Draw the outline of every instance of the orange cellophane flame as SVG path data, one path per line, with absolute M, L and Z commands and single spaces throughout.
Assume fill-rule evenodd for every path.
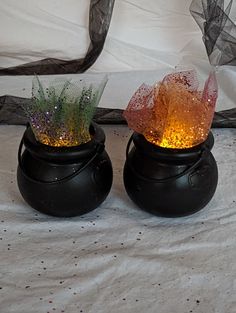
M 207 80 L 203 91 L 198 91 L 198 83 L 195 71 L 187 71 L 167 75 L 162 82 L 152 87 L 143 85 L 139 88 L 131 99 L 127 108 L 124 113 L 126 119 L 130 128 L 137 132 L 143 134 L 148 141 L 158 146 L 166 148 L 181 149 L 190 148 L 199 144 L 205 141 L 209 133 L 214 113 L 217 96 L 217 84 L 214 72 L 212 72 Z

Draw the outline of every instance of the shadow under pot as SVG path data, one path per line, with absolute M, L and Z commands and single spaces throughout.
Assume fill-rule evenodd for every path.
M 126 153 L 126 159 L 123 176 L 126 190 L 129 196 L 138 207 L 155 215 L 167 217 L 177 217 L 192 214 L 203 208 L 211 199 L 215 192 L 218 180 L 218 172 L 216 162 L 211 152 L 214 142 L 214 138 L 211 131 L 206 141 L 199 145 L 192 148 L 184 149 L 172 149 L 159 147 L 147 141 L 144 136 L 137 133 L 133 134 L 128 143 Z M 133 140 L 134 146 L 130 152 L 129 151 Z
M 26 202 L 35 209 L 43 213 L 54 216 L 63 217 L 70 217 L 84 214 L 98 207 L 106 198 L 111 188 L 113 176 L 111 162 L 104 145 L 105 139 L 104 130 L 93 122 L 90 127 L 91 140 L 87 143 L 72 147 L 52 147 L 39 143 L 36 139 L 30 127 L 26 129 L 19 147 L 18 156 L 17 180 L 19 189 Z M 26 147 L 22 155 L 23 144 Z

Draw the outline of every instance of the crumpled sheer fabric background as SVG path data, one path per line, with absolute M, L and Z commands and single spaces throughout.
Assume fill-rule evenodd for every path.
M 128 0 L 116 0 L 108 34 L 102 54 L 93 66 L 90 71 L 100 71 L 149 70 L 157 69 L 164 66 L 175 66 L 184 58 L 191 56 L 199 60 L 208 58 L 203 44 L 201 31 L 191 15 L 189 9 L 192 0 Z M 9 67 L 49 57 L 70 60 L 83 57 L 87 51 L 89 43 L 88 24 L 90 0 L 50 0 L 30 0 L 0 0 L 0 39 L 1 43 L 0 60 L 0 67 Z M 233 21 L 236 16 L 236 3 L 232 5 L 231 14 Z
M 56 78 L 65 79 L 71 79 L 72 82 L 77 81 L 81 78 L 90 79 L 94 81 L 99 80 L 106 74 L 108 77 L 108 81 L 98 107 L 117 109 L 125 109 L 129 101 L 133 94 L 143 82 L 152 85 L 156 82 L 162 80 L 164 76 L 174 71 L 174 69 L 167 66 L 162 66 L 159 70 L 133 71 L 118 72 L 96 73 L 77 74 L 65 75 L 52 75 L 40 76 L 40 80 L 45 83 L 45 86 Z M 226 110 L 228 109 L 235 108 L 236 90 L 235 86 L 236 76 L 236 67 L 228 66 L 223 66 L 218 69 L 216 73 L 219 86 L 219 95 L 216 107 L 216 111 Z M 18 97 L 27 98 L 31 97 L 32 82 L 33 76 L 0 76 L 0 97 L 6 95 L 10 95 Z M 204 82 L 207 78 L 211 69 L 208 61 L 197 61 L 192 59 L 189 68 L 196 68 L 200 81 Z
M 176 65 L 183 65 L 189 68 L 194 67 L 204 81 L 211 70 L 200 30 L 189 11 L 191 0 L 128 0 L 116 0 L 114 7 L 110 26 L 103 51 L 97 61 L 88 71 L 89 75 L 107 72 L 109 73 L 109 80 L 100 103 L 101 107 L 109 108 L 124 109 L 133 93 L 143 82 L 150 84 L 162 79 L 165 75 L 173 71 Z M 89 45 L 88 30 L 88 23 L 89 1 L 83 0 L 63 0 L 59 1 L 34 0 L 30 1 L 0 0 L 0 39 L 1 43 L 0 56 L 0 67 L 5 67 L 17 65 L 32 61 L 36 61 L 46 57 L 53 57 L 71 60 L 75 58 L 82 58 L 85 54 Z M 236 69 L 232 66 L 223 66 L 218 69 L 217 77 L 219 85 L 219 97 L 216 109 L 217 111 L 235 108 L 236 90 L 235 86 L 236 76 Z M 32 77 L 2 76 L 0 80 L 0 96 L 9 95 L 30 98 Z M 231 11 L 231 16 L 236 18 L 236 2 L 234 2 Z M 46 82 L 55 77 L 51 76 L 42 77 Z M 67 79 L 76 76 L 66 75 Z
M 48 55 L 42 59 L 5 68 L 0 68 L 0 75 L 33 75 L 73 73 L 80 73 L 86 71 L 96 60 L 100 54 L 103 48 L 109 27 L 115 0 L 89 0 L 89 21 L 87 26 L 89 34 L 89 44 L 85 56 L 82 58 L 75 57 L 74 59 L 70 60 L 56 58 L 51 56 L 55 48 L 47 50 Z M 22 47 L 27 48 L 21 45 L 25 42 L 25 37 L 30 34 L 34 39 L 40 37 L 44 39 L 41 44 L 45 41 L 45 37 L 51 42 L 51 48 L 54 45 L 56 34 L 52 34 L 48 36 L 45 33 L 49 27 L 41 24 L 33 23 L 32 27 L 28 29 L 29 23 L 29 17 L 32 18 L 31 14 L 35 15 L 35 12 L 39 11 L 40 15 L 40 19 L 45 18 L 46 6 L 44 1 L 38 4 L 31 2 L 34 6 L 30 10 L 28 1 L 22 1 L 19 6 L 15 5 L 14 1 L 10 1 L 2 8 L 3 14 L 3 25 L 5 20 L 9 24 L 10 21 L 10 29 L 14 28 L 13 34 L 24 36 L 19 41 L 15 40 L 13 35 L 13 46 L 16 41 L 18 42 L 14 50 L 13 55 L 18 59 L 22 52 Z M 57 4 L 54 8 L 53 15 L 48 17 L 46 13 L 46 18 L 50 24 L 54 22 L 57 30 L 65 30 L 64 28 L 71 23 L 70 18 L 66 24 L 67 15 L 65 21 L 58 16 Z M 34 40 L 32 40 L 32 47 L 31 45 L 31 41 L 28 42 L 29 46 L 29 50 L 26 54 L 34 55 L 36 53 L 38 56 L 43 47 L 38 46 L 36 51 L 34 51 Z M 65 48 L 70 49 L 70 44 L 71 44 L 69 35 L 63 42 Z M 20 25 L 16 26 L 18 18 L 17 11 L 20 13 L 24 12 L 24 18 L 21 17 Z M 27 13 L 26 15 L 24 10 L 26 6 Z M 58 32 L 59 38 L 63 37 Z M 72 4 L 72 9 L 77 9 L 77 7 L 73 8 L 73 2 Z M 53 6 L 48 6 L 52 9 L 53 9 Z M 68 6 L 68 2 L 65 4 Z M 55 47 L 57 47 L 56 42 Z
M 213 153 L 218 163 L 219 181 L 216 193 L 211 202 L 199 213 L 185 218 L 167 219 L 153 216 L 138 209 L 128 198 L 122 182 L 122 170 L 125 159 L 125 148 L 130 132 L 126 126 L 114 126 L 104 127 L 107 136 L 106 147 L 112 159 L 114 172 L 114 180 L 111 192 L 106 200 L 98 209 L 84 216 L 68 219 L 59 219 L 46 216 L 35 211 L 25 204 L 17 188 L 16 182 L 17 150 L 19 142 L 25 128 L 20 126 L 0 126 L 1 153 L 0 162 L 0 312 L 7 313 L 112 313 L 157 313 L 236 313 L 236 243 L 235 239 L 236 225 L 236 198 L 235 194 L 236 176 L 236 129 L 214 129 L 215 143 Z
M 209 59 L 210 63 L 215 66 L 226 65 L 236 66 L 236 26 L 234 22 L 231 17 L 231 11 L 233 0 L 228 1 L 222 0 L 192 0 L 190 11 L 193 17 L 196 21 L 200 28 L 203 34 L 203 39 Z

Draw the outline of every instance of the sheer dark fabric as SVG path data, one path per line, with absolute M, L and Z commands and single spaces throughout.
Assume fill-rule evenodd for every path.
M 85 72 L 88 68 L 92 66 L 102 51 L 105 41 L 109 27 L 112 15 L 115 0 L 91 0 L 90 4 L 89 17 L 89 35 L 91 41 L 86 55 L 84 58 L 67 61 L 59 59 L 51 58 L 44 59 L 39 61 L 33 62 L 28 63 L 14 67 L 6 68 L 0 68 L 0 75 L 32 75 L 36 74 L 38 75 L 59 74 L 80 73 Z
M 2 96 L 0 99 L 0 124 L 25 125 L 28 123 L 28 119 L 23 111 L 22 106 L 26 104 L 32 100 L 30 99 L 11 96 Z M 123 116 L 123 110 L 117 109 L 101 108 L 97 108 L 94 118 L 94 121 L 100 124 L 126 124 L 126 121 Z M 215 112 L 212 127 L 215 128 L 236 128 L 236 109 L 232 109 L 219 112 Z
M 234 0 L 230 0 L 228 6 L 225 6 L 225 0 L 193 0 L 190 7 L 190 11 L 200 28 L 203 34 L 203 39 L 209 59 L 210 63 L 215 66 L 222 65 L 236 65 L 236 26 L 230 17 L 230 13 L 233 1 Z

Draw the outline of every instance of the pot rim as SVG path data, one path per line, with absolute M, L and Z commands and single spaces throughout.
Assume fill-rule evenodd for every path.
M 132 136 L 135 147 L 137 147 L 141 153 L 142 153 L 154 158 L 162 158 L 166 160 L 170 160 L 177 159 L 181 160 L 188 159 L 192 159 L 200 156 L 204 150 L 210 151 L 212 148 L 214 144 L 214 137 L 211 131 L 210 131 L 206 140 L 200 144 L 196 146 L 189 148 L 182 149 L 164 148 L 156 145 L 150 142 L 142 135 L 136 132 L 134 132 Z
M 67 147 L 54 147 L 43 144 L 36 140 L 35 136 L 30 126 L 26 129 L 23 135 L 23 143 L 27 150 L 35 156 L 39 158 L 50 160 L 61 161 L 65 162 L 70 160 L 77 159 L 84 159 L 90 156 L 96 152 L 100 146 L 104 146 L 105 138 L 105 134 L 103 130 L 100 126 L 93 122 L 92 121 L 90 126 L 89 131 L 92 136 L 90 141 L 86 143 L 77 146 Z

